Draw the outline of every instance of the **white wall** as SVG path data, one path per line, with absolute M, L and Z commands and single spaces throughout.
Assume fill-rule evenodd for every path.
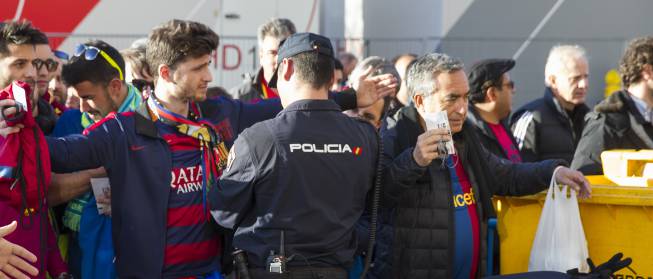
M 348 50 L 361 57 L 365 55 L 379 55 L 389 58 L 405 52 L 413 52 L 417 49 L 431 48 L 431 42 L 425 42 L 414 38 L 426 38 L 441 37 L 443 33 L 442 15 L 443 11 L 443 0 L 406 0 L 402 1 L 390 0 L 376 0 L 372 1 L 358 0 L 347 0 L 345 10 L 345 35 L 349 38 L 373 40 L 370 45 L 363 45 L 359 42 L 347 44 Z
M 263 1 L 257 0 L 221 0 L 222 9 L 220 18 L 217 24 L 221 34 L 228 36 L 238 36 L 249 35 L 256 36 L 256 31 L 259 26 L 272 17 L 280 17 L 290 19 L 296 26 L 298 32 L 312 32 L 316 33 L 320 31 L 320 15 L 321 5 L 320 0 L 267 0 Z M 238 19 L 229 19 L 224 17 L 228 14 L 237 15 Z
M 443 11 L 442 16 L 442 34 L 446 35 L 449 31 L 455 24 L 460 18 L 463 13 L 467 10 L 474 0 L 460 0 L 448 1 L 444 0 L 442 4 Z
M 133 40 L 147 35 L 153 27 L 174 18 L 195 20 L 211 27 L 221 36 L 220 46 L 215 54 L 213 66 L 214 79 L 211 85 L 219 85 L 228 89 L 239 84 L 243 73 L 252 72 L 259 67 L 255 50 L 257 27 L 272 17 L 286 17 L 294 22 L 299 32 L 320 32 L 320 17 L 322 4 L 320 0 L 189 0 L 182 1 L 172 0 L 101 0 L 76 28 L 73 36 L 65 40 L 59 49 L 71 52 L 76 44 L 92 39 L 102 39 L 118 49 L 128 48 Z

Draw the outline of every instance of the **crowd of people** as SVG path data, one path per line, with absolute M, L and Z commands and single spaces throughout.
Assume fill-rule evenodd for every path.
M 174 19 L 154 28 L 148 36 L 122 51 L 101 40 L 90 40 L 70 50 L 51 50 L 47 36 L 27 21 L 6 21 L 0 27 L 0 188 L 0 225 L 18 222 L 0 230 L 0 277 L 31 278 L 247 278 L 318 278 L 477 278 L 486 275 L 487 258 L 499 256 L 487 250 L 487 221 L 496 216 L 491 200 L 494 195 L 520 196 L 544 191 L 552 180 L 568 185 L 583 198 L 591 197 L 591 187 L 583 175 L 602 173 L 600 152 L 611 149 L 652 149 L 653 141 L 653 37 L 642 37 L 630 42 L 619 64 L 623 88 L 591 109 L 587 104 L 589 65 L 586 51 L 579 45 L 558 45 L 551 49 L 545 66 L 544 95 L 512 112 L 512 98 L 517 88 L 510 75 L 516 60 L 493 58 L 475 62 L 467 73 L 462 61 L 442 53 L 400 54 L 392 59 L 376 56 L 358 58 L 350 53 L 335 53 L 329 39 L 313 33 L 298 33 L 290 19 L 272 18 L 258 28 L 259 71 L 245 76 L 242 84 L 230 90 L 212 86 L 211 54 L 219 45 L 219 35 L 202 23 Z M 444 114 L 448 125 L 430 128 L 430 120 Z M 528 277 L 565 278 L 563 273 L 540 273 Z M 97 190 L 107 180 L 109 189 Z M 21 103 L 21 91 L 28 95 Z

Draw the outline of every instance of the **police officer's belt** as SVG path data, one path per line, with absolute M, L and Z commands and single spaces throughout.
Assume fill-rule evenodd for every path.
M 267 269 L 257 268 L 249 269 L 250 277 L 254 279 L 264 278 L 269 279 L 348 279 L 348 274 L 346 270 L 341 268 L 303 267 L 288 267 L 288 272 L 282 274 L 274 273 L 270 273 Z

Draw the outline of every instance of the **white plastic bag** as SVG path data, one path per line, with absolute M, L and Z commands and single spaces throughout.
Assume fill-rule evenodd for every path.
M 576 194 L 573 190 L 569 190 L 570 194 L 568 198 L 568 186 L 561 187 L 556 184 L 554 175 L 550 186 L 547 195 L 531 250 L 528 268 L 529 271 L 554 271 L 565 272 L 570 269 L 577 268 L 582 272 L 588 272 L 589 268 L 586 260 L 588 257 L 588 252 L 586 240 L 580 216 Z

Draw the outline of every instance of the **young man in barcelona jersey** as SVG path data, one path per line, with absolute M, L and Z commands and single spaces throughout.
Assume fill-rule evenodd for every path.
M 490 200 L 492 195 L 526 195 L 544 190 L 552 179 L 570 186 L 584 196 L 589 195 L 589 184 L 582 174 L 563 166 L 565 162 L 561 160 L 550 160 L 534 163 L 519 164 L 500 159 L 481 146 L 471 124 L 465 122 L 468 106 L 469 85 L 461 62 L 444 54 L 430 53 L 417 59 L 414 65 L 408 70 L 406 84 L 414 106 L 404 107 L 391 117 L 381 129 L 384 149 L 382 160 L 384 166 L 382 212 L 382 227 L 379 231 L 375 262 L 371 276 L 377 278 L 477 278 L 485 275 L 486 243 L 486 221 L 495 214 Z M 451 132 L 441 129 L 426 130 L 425 119 L 432 113 L 446 112 Z M 455 153 L 450 155 L 441 149 L 440 143 L 453 140 Z
M 210 53 L 218 47 L 218 36 L 207 26 L 192 21 L 172 20 L 154 29 L 148 39 L 147 60 L 153 72 L 156 88 L 150 98 L 136 111 L 117 114 L 113 112 L 87 129 L 84 135 L 47 139 L 50 150 L 53 172 L 64 172 L 105 167 L 111 185 L 112 231 L 117 276 L 127 278 L 219 278 L 221 271 L 221 254 L 224 250 L 222 236 L 215 228 L 210 217 L 206 195 L 215 185 L 225 164 L 228 151 L 239 132 L 257 122 L 274 117 L 282 108 L 278 100 L 264 101 L 250 105 L 222 98 L 205 100 L 208 83 L 212 81 Z M 353 96 L 340 96 L 339 101 L 342 109 L 349 109 L 356 105 L 370 105 L 383 96 L 380 89 Z M 5 121 L 0 121 L 2 135 L 17 131 L 6 127 Z M 0 105 L 12 105 L 12 102 L 1 102 Z

